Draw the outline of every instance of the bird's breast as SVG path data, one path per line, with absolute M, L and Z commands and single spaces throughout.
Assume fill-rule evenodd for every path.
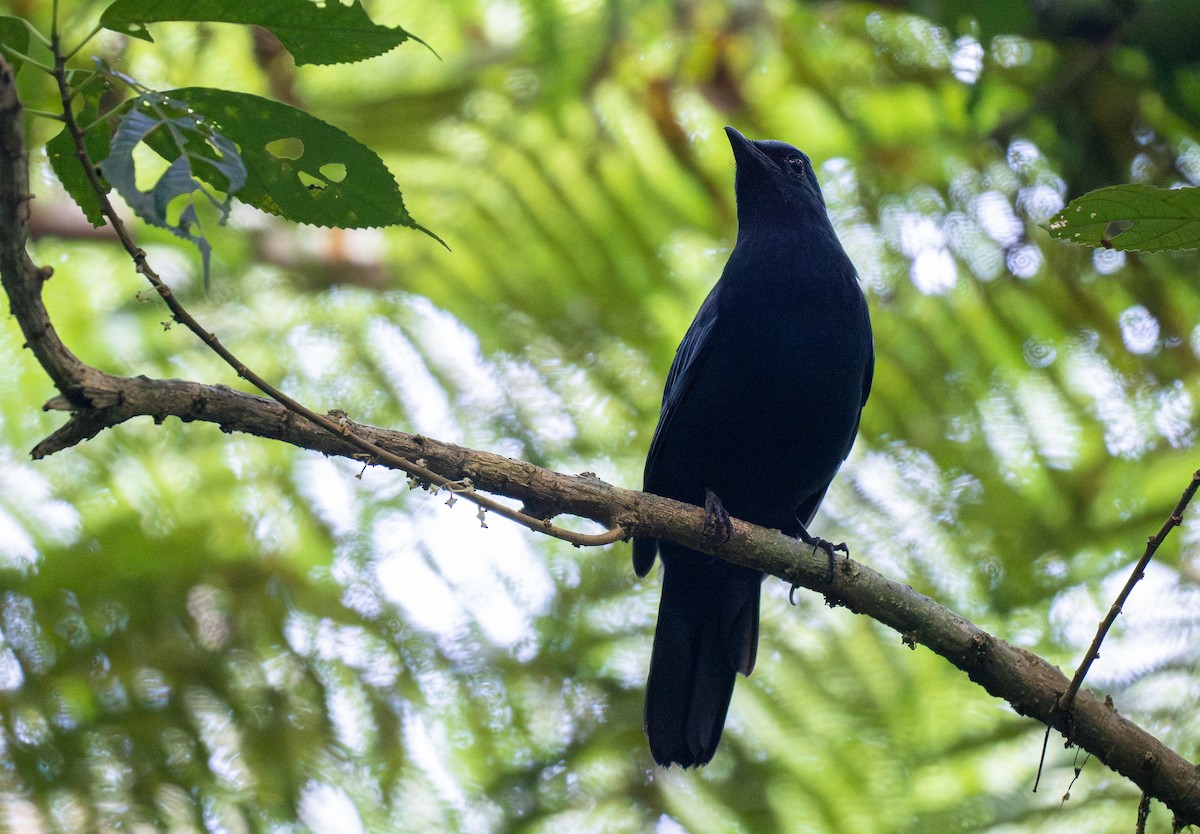
M 674 475 L 685 477 L 679 485 L 689 493 L 672 496 L 695 502 L 707 488 L 716 492 L 735 516 L 767 523 L 779 513 L 789 511 L 826 486 L 843 461 L 853 441 L 861 405 L 863 377 L 870 354 L 870 332 L 862 295 L 830 304 L 826 297 L 761 300 L 720 310 L 687 395 L 680 403 L 661 457 L 674 462 Z

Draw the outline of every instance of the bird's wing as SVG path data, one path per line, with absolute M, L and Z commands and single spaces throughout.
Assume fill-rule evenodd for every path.
M 872 387 L 875 358 L 873 343 L 871 344 L 867 362 L 863 373 L 860 412 L 850 435 L 850 439 L 843 453 L 843 460 L 849 455 L 856 437 L 861 419 L 861 408 L 866 404 Z M 830 481 L 803 502 L 796 510 L 797 520 L 806 528 L 810 524 L 818 509 L 832 481 Z M 784 532 L 794 536 L 799 533 L 785 529 Z
M 872 343 L 868 360 L 864 370 L 864 375 L 863 379 L 861 405 L 865 406 L 869 396 L 872 386 L 875 361 L 875 355 Z M 857 424 L 855 431 L 857 434 Z
M 653 492 L 660 445 L 668 430 L 673 417 L 695 378 L 700 358 L 709 344 L 709 337 L 717 318 L 717 290 L 715 286 L 701 307 L 679 346 L 666 381 L 660 415 L 647 457 L 645 469 L 644 488 Z M 658 551 L 658 540 L 651 538 L 635 538 L 633 544 L 633 563 L 637 576 L 645 576 L 652 566 Z
M 660 417 L 649 450 L 645 469 L 646 485 L 649 489 L 655 466 L 659 447 L 679 406 L 695 378 L 700 357 L 709 344 L 709 336 L 717 320 L 717 287 L 713 288 L 700 308 L 678 348 L 665 384 Z

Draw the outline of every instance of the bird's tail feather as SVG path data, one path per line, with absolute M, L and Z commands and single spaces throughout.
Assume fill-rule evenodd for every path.
M 664 543 L 665 575 L 648 681 L 644 717 L 644 725 L 653 757 L 661 765 L 679 764 L 685 767 L 705 764 L 713 757 L 722 733 L 737 673 L 749 674 L 754 664 L 757 646 L 761 574 L 691 551 Z

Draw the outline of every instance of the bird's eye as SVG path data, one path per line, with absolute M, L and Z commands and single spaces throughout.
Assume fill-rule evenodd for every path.
M 799 156 L 788 156 L 785 161 L 793 171 L 800 173 L 804 173 L 805 166 L 803 158 Z

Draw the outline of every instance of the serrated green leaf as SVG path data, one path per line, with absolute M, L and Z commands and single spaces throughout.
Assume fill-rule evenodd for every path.
M 423 43 L 420 39 L 399 27 L 385 27 L 372 22 L 359 0 L 346 5 L 340 2 L 315 3 L 310 0 L 183 0 L 116 0 L 103 13 L 100 20 L 102 26 L 136 38 L 152 41 L 145 23 L 169 21 L 218 22 L 260 26 L 272 32 L 293 56 L 297 64 L 331 64 L 355 62 L 381 55 L 410 39 Z
M 77 157 L 74 142 L 68 129 L 64 127 L 46 146 L 48 159 L 52 169 L 67 192 L 80 208 L 93 227 L 99 227 L 105 224 L 99 199 Z M 96 164 L 109 156 L 110 130 L 106 122 L 98 122 L 95 104 L 89 101 L 77 116 L 78 123 L 91 125 L 85 132 L 85 145 L 90 159 Z
M 18 53 L 24 54 L 28 52 L 29 38 L 29 32 L 27 24 L 21 19 L 13 16 L 0 16 L 0 44 Z M 22 60 L 14 55 L 6 49 L 3 55 L 13 68 L 14 74 L 19 71 L 23 64 Z
M 1051 236 L 1068 242 L 1127 251 L 1156 251 L 1200 248 L 1200 188 L 1163 189 L 1141 184 L 1132 184 L 1098 189 L 1078 197 L 1050 220 L 1046 227 Z
M 205 88 L 184 88 L 166 92 L 216 122 L 223 134 L 237 143 L 247 172 L 246 181 L 236 196 L 243 202 L 295 222 L 349 228 L 404 225 L 437 237 L 417 223 L 406 210 L 398 184 L 379 156 L 341 130 L 298 109 L 255 95 Z
M 190 108 L 187 103 L 162 94 L 145 93 L 129 104 L 111 142 L 110 154 L 99 166 L 104 175 L 135 213 L 145 221 L 164 228 L 196 245 L 202 255 L 205 283 L 208 284 L 210 247 L 202 232 L 200 219 L 195 207 L 198 193 L 219 212 L 218 222 L 223 223 L 228 215 L 232 195 L 245 183 L 246 172 L 235 143 L 215 129 L 210 121 Z M 148 192 L 138 187 L 134 151 L 143 142 L 172 162 Z M 187 200 L 177 221 L 167 216 L 172 202 L 181 197 Z M 224 195 L 213 192 L 213 188 L 219 189 Z

